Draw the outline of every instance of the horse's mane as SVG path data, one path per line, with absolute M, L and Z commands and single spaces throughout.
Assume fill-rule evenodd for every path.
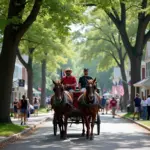
M 57 84 L 61 84 L 61 80 L 56 80 L 55 83 Z

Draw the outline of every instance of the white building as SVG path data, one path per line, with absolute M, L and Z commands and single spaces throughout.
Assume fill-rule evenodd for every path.
M 148 43 L 147 41 L 146 51 L 145 60 L 146 61 L 142 62 L 141 69 L 141 81 L 138 82 L 134 84 L 135 88 L 135 92 L 137 92 L 137 86 L 140 90 L 140 96 L 143 97 L 143 96 L 147 97 L 150 93 L 150 40 Z

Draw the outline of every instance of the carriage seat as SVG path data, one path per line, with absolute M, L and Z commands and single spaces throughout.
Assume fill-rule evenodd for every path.
M 73 93 L 73 104 L 75 108 L 78 108 L 78 101 L 77 101 L 79 97 L 79 96 L 83 94 L 83 92 L 78 89 L 76 89 Z

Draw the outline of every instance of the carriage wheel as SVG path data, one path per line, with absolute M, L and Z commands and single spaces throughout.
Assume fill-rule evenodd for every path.
M 101 134 L 100 133 L 100 125 L 101 123 L 100 116 L 101 115 L 97 114 L 97 135 Z
M 54 116 L 53 122 L 53 126 L 54 136 L 58 135 L 57 134 L 57 121 L 55 117 Z

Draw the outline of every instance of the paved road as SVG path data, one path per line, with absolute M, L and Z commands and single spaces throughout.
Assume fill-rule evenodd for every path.
M 117 118 L 113 119 L 112 119 L 110 115 L 105 115 L 101 117 L 102 122 L 101 129 L 101 135 L 97 136 L 98 135 L 95 135 L 95 139 L 93 141 L 87 140 L 83 137 L 80 136 L 82 126 L 80 125 L 72 125 L 72 127 L 68 127 L 68 131 L 69 135 L 67 140 L 61 140 L 60 141 L 59 136 L 54 137 L 52 134 L 53 134 L 52 127 L 52 123 L 49 121 L 42 125 L 40 129 L 38 130 L 32 135 L 21 140 L 16 142 L 16 143 L 8 145 L 4 150 L 10 150 L 14 149 L 19 150 L 132 150 L 130 149 L 137 150 L 150 150 L 150 135 L 147 131 L 140 127 L 134 124 L 130 123 L 125 120 Z M 95 131 L 96 133 L 96 128 Z

